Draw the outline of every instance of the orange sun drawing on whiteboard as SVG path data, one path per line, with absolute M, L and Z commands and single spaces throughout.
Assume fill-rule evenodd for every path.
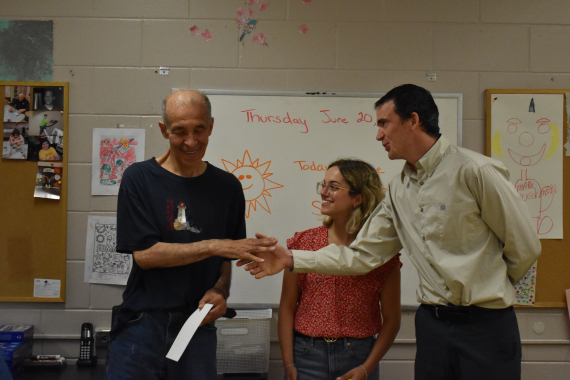
M 271 214 L 271 211 L 266 196 L 271 197 L 269 190 L 285 187 L 284 186 L 268 179 L 274 173 L 268 173 L 269 168 L 271 161 L 260 164 L 258 158 L 253 162 L 247 149 L 241 161 L 238 159 L 236 165 L 224 159 L 221 159 L 226 170 L 236 176 L 240 181 L 243 188 L 246 201 L 246 218 L 249 218 L 251 210 L 257 211 L 258 205 L 266 211 Z

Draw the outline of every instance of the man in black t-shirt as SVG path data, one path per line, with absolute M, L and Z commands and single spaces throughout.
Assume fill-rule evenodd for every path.
M 213 127 L 209 99 L 197 91 L 184 90 L 175 92 L 165 99 L 163 106 L 163 122 L 158 122 L 163 136 L 171 145 L 163 156 L 134 164 L 125 170 L 118 197 L 117 216 L 117 252 L 133 254 L 133 265 L 121 305 L 111 331 L 112 338 L 107 361 L 107 379 L 216 379 L 216 334 L 213 321 L 225 314 L 231 276 L 231 259 L 244 258 L 257 261 L 253 253 L 272 249 L 276 239 L 245 239 L 245 201 L 240 182 L 236 177 L 207 163 L 203 159 Z M 178 362 L 164 358 L 188 316 L 208 303 L 213 305 Z
M 19 94 L 18 92 L 18 97 L 13 99 L 10 105 L 9 111 L 12 112 L 16 112 L 20 114 L 24 113 L 30 109 L 30 103 L 25 97 L 24 93 L 20 92 Z M 28 116 L 25 116 L 25 122 L 29 121 L 29 120 Z

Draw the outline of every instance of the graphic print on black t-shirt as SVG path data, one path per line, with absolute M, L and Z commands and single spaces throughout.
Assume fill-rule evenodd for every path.
M 169 226 L 173 226 L 173 229 L 178 230 L 186 230 L 190 231 L 194 233 L 201 233 L 202 229 L 198 227 L 195 223 L 191 218 L 187 216 L 186 211 L 186 206 L 184 202 L 180 202 L 177 207 L 178 211 L 177 217 L 174 221 L 173 218 L 174 208 L 171 206 L 174 204 L 173 200 L 168 199 L 167 202 L 167 219 Z M 172 223 L 172 225 L 169 224 Z

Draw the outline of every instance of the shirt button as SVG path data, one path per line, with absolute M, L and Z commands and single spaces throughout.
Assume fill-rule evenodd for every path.
M 425 241 L 426 240 L 425 236 L 422 236 L 422 240 Z
M 445 290 L 449 291 L 449 287 L 447 286 L 445 286 Z
M 421 206 L 420 210 L 423 214 L 424 211 L 424 208 L 422 207 Z
M 420 185 L 423 185 L 424 183 L 424 181 L 420 181 Z

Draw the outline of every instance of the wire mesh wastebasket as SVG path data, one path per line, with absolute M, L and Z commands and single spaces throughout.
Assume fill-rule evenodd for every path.
M 269 368 L 270 332 L 270 323 L 272 315 L 272 309 L 265 310 L 236 310 L 237 314 L 233 319 L 220 318 L 216 321 L 217 333 L 217 369 L 218 373 L 267 373 Z

